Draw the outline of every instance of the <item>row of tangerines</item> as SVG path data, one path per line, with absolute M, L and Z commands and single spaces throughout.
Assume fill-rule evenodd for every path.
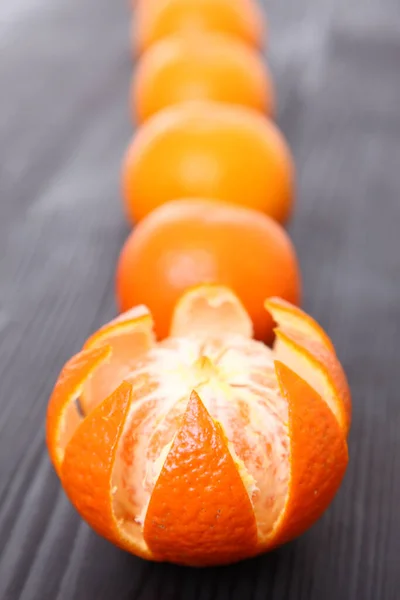
M 238 294 L 253 319 L 256 337 L 269 341 L 273 323 L 263 307 L 265 297 L 276 295 L 298 304 L 300 292 L 299 269 L 293 247 L 281 225 L 286 221 L 292 209 L 294 169 L 289 148 L 272 119 L 275 101 L 271 75 L 261 56 L 265 25 L 258 4 L 252 0 L 138 0 L 134 5 L 133 38 L 138 59 L 132 82 L 131 104 L 133 116 L 140 125 L 132 140 L 123 165 L 123 193 L 127 215 L 132 223 L 138 223 L 122 251 L 117 276 L 117 293 L 121 310 L 143 303 L 153 311 L 158 335 L 162 337 L 168 333 L 172 310 L 179 296 L 190 286 L 206 281 L 227 284 Z
M 299 275 L 294 250 L 281 224 L 290 211 L 292 192 L 291 158 L 280 133 L 269 119 L 254 107 L 267 108 L 270 83 L 257 55 L 244 43 L 261 41 L 260 17 L 252 0 L 138 0 L 138 43 L 142 53 L 134 85 L 135 106 L 142 124 L 133 141 L 124 166 L 124 184 L 127 213 L 139 222 L 122 252 L 118 273 L 118 291 L 121 308 L 134 307 L 99 329 L 64 366 L 50 400 L 47 415 L 47 442 L 52 462 L 73 505 L 94 530 L 123 549 L 147 559 L 199 566 L 231 563 L 271 549 L 301 534 L 319 518 L 336 494 L 348 461 L 346 438 L 350 424 L 351 402 L 346 379 L 329 337 L 312 318 L 280 298 L 265 299 L 274 294 L 298 303 Z M 276 323 L 276 342 L 271 349 L 253 339 L 253 329 L 258 338 L 271 338 L 271 317 Z M 152 334 L 153 317 L 158 335 L 167 339 L 157 341 Z M 190 36 L 180 29 L 190 25 Z

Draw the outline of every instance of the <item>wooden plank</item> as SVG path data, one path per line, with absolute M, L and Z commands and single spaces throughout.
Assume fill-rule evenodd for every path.
M 350 441 L 351 464 L 344 484 L 332 507 L 313 529 L 297 541 L 266 556 L 229 568 L 200 571 L 146 563 L 115 549 L 81 523 L 67 501 L 50 466 L 42 439 L 46 401 L 63 362 L 78 349 L 88 334 L 114 314 L 114 265 L 127 231 L 119 200 L 119 164 L 131 132 L 127 101 L 131 69 L 128 5 L 102 0 L 3 0 L 0 7 L 0 540 L 0 597 L 4 600 L 107 600 L 114 597 L 120 600 L 306 600 L 394 600 L 398 598 L 400 539 L 400 450 L 398 392 L 400 309 L 400 171 L 399 167 L 400 103 L 400 14 L 395 0 L 278 2 L 268 4 L 270 27 L 269 56 L 278 87 L 279 122 L 294 150 L 298 171 L 298 203 L 290 231 L 298 250 L 304 277 L 304 305 L 329 331 L 348 372 L 354 396 L 354 418 Z

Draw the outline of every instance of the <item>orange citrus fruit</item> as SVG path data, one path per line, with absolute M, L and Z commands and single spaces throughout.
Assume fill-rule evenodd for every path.
M 260 210 L 280 222 L 286 221 L 292 209 L 294 172 L 291 155 L 285 140 L 274 123 L 256 111 L 245 107 L 222 104 L 217 102 L 199 101 L 166 108 L 149 119 L 136 133 L 126 155 L 122 170 L 122 185 L 127 213 L 132 222 L 138 221 L 157 207 L 170 200 L 188 197 L 209 197 Z
M 165 107 L 193 100 L 210 100 L 247 106 L 271 115 L 273 111 L 274 97 L 271 75 L 259 54 L 239 40 L 220 34 L 211 33 L 198 36 L 175 36 L 162 40 L 151 47 L 139 61 L 133 77 L 131 93 L 133 112 L 139 122 L 142 122 Z
M 350 423 L 350 395 L 342 368 L 330 340 L 317 323 L 294 306 L 273 297 L 265 305 L 277 323 L 278 346 L 271 348 L 251 338 L 251 320 L 235 294 L 227 287 L 205 285 L 189 290 L 180 300 L 174 313 L 172 335 L 157 344 L 151 332 L 151 315 L 143 306 L 109 323 L 63 368 L 50 400 L 47 415 L 47 442 L 50 456 L 71 503 L 94 530 L 123 549 L 150 560 L 200 566 L 230 563 L 262 553 L 301 534 L 319 518 L 332 500 L 344 476 L 348 460 L 346 440 Z M 108 371 L 106 392 L 102 367 L 116 365 Z
M 230 286 L 240 298 L 253 321 L 256 338 L 269 342 L 272 338 L 272 320 L 263 308 L 264 297 L 278 295 L 296 305 L 300 301 L 300 273 L 294 249 L 288 236 L 281 226 L 265 215 L 253 210 L 216 201 L 198 200 L 180 200 L 163 205 L 141 221 L 128 238 L 120 255 L 117 273 L 117 296 L 120 309 L 124 311 L 138 304 L 144 304 L 150 308 L 155 319 L 156 334 L 161 338 L 168 334 L 173 310 L 178 299 L 188 287 L 203 283 L 218 283 Z
M 135 18 L 133 22 L 133 35 L 135 47 L 141 52 L 157 41 L 173 34 L 191 34 L 207 31 L 225 33 L 242 40 L 248 44 L 260 48 L 265 37 L 265 26 L 262 13 L 257 3 L 252 0 L 153 0 L 149 3 L 139 2 L 136 8 Z

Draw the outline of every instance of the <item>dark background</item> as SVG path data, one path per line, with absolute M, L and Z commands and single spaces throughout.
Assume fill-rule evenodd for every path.
M 127 232 L 119 200 L 119 165 L 131 132 L 127 101 L 131 65 L 129 45 L 129 9 L 124 0 L 0 0 L 0 596 L 1 600 L 398 600 L 400 596 L 400 378 L 400 2 L 393 0 L 281 0 L 268 3 L 270 30 L 270 61 L 278 86 L 279 121 L 293 149 L 298 169 L 298 203 L 290 231 L 298 251 L 304 278 L 304 306 L 324 325 L 333 339 L 348 374 L 354 397 L 354 419 L 350 439 L 350 466 L 343 487 L 325 517 L 302 538 L 269 555 L 233 567 L 200 571 L 147 563 L 123 553 L 95 535 L 81 522 L 67 501 L 49 463 L 44 444 L 44 419 L 47 400 L 62 365 L 78 349 L 89 334 L 114 314 L 114 265 Z

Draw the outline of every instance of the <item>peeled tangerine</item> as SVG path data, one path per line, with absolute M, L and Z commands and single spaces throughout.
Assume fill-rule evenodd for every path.
M 226 564 L 262 553 L 301 534 L 315 522 L 331 502 L 343 478 L 348 460 L 346 439 L 350 422 L 350 395 L 346 379 L 329 338 L 312 318 L 282 299 L 270 298 L 265 305 L 277 324 L 275 346 L 271 349 L 252 339 L 252 323 L 236 296 L 227 288 L 207 285 L 188 290 L 176 307 L 169 338 L 156 343 L 152 334 L 152 318 L 145 306 L 135 307 L 99 330 L 63 368 L 50 400 L 47 417 L 47 441 L 50 455 L 65 490 L 78 512 L 98 533 L 129 552 L 148 559 L 197 566 Z

